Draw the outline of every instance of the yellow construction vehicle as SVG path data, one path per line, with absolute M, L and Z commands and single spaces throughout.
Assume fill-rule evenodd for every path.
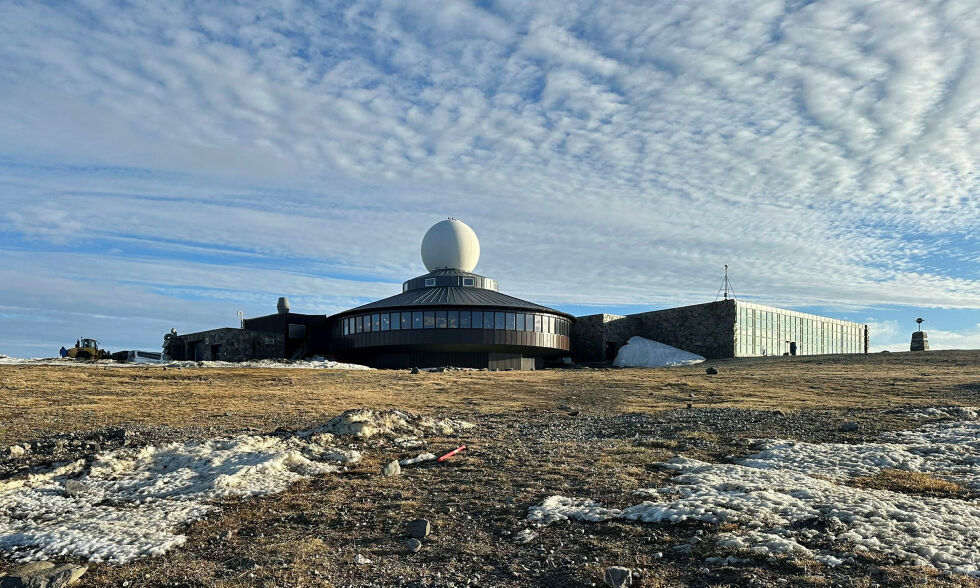
M 83 360 L 104 359 L 110 358 L 111 354 L 107 351 L 99 348 L 98 341 L 88 338 L 82 338 L 77 340 L 75 346 L 67 350 L 67 356 L 71 358 Z

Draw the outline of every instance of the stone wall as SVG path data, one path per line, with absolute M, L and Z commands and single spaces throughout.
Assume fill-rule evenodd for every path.
M 735 356 L 735 340 L 736 306 L 734 300 L 724 300 L 715 302 L 629 315 L 630 320 L 635 321 L 634 334 L 697 354 L 709 359 L 731 358 Z
M 225 361 L 238 362 L 257 359 L 279 359 L 285 357 L 284 334 L 231 328 L 222 328 L 206 331 L 174 336 L 170 335 L 165 339 L 164 352 L 173 359 L 179 361 Z
M 606 355 L 607 345 L 612 344 L 617 351 L 633 334 L 634 329 L 628 316 L 605 314 L 595 314 L 576 318 L 576 322 L 571 326 L 571 355 L 574 362 L 581 363 L 599 362 L 607 359 Z
M 736 309 L 734 299 L 636 314 L 626 316 L 603 314 L 577 317 L 571 331 L 573 360 L 581 364 L 607 360 L 607 350 L 618 349 L 633 336 L 639 336 L 666 344 L 711 359 L 735 357 L 735 329 Z

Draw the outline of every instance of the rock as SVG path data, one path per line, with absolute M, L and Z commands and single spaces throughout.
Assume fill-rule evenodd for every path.
M 413 367 L 410 373 L 413 374 L 419 374 L 420 372 L 419 368 L 417 367 Z
M 398 461 L 396 460 L 389 463 L 381 469 L 381 473 L 383 476 L 388 477 L 399 475 L 401 474 L 401 467 Z
M 714 367 L 709 367 L 705 370 L 707 375 L 713 375 L 718 374 L 718 370 Z
M 76 480 L 69 479 L 64 484 L 65 491 L 69 496 L 76 497 L 89 491 L 88 486 Z
M 426 519 L 417 519 L 409 522 L 407 525 L 407 531 L 410 536 L 416 538 L 426 538 L 431 532 L 431 523 Z
M 853 421 L 848 421 L 841 425 L 839 429 L 842 432 L 855 432 L 859 430 L 861 426 L 857 422 Z
M 72 564 L 63 564 L 56 566 L 52 563 L 47 561 L 30 563 L 11 570 L 6 576 L 0 577 L 0 588 L 58 588 L 73 584 L 87 571 L 88 567 Z
M 9 456 L 12 458 L 16 458 L 23 457 L 26 453 L 26 449 L 19 445 L 11 445 L 8 450 Z
M 526 529 L 521 531 L 514 534 L 514 542 L 521 544 L 526 544 L 534 539 L 539 535 L 531 529 Z
M 360 554 L 357 554 L 354 559 L 355 565 L 364 565 L 371 564 L 372 560 Z
M 632 574 L 629 568 L 617 566 L 613 566 L 606 568 L 605 573 L 604 580 L 608 586 L 615 588 L 620 588 L 632 585 Z
M 409 538 L 411 539 L 406 540 L 405 544 L 406 548 L 409 552 L 414 553 L 419 552 L 423 544 L 418 539 L 414 538 Z

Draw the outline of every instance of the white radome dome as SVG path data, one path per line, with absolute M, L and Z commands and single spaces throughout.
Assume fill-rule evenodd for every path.
M 453 218 L 436 223 L 428 230 L 423 238 L 421 246 L 421 253 L 424 265 L 429 272 L 441 269 L 456 269 L 472 273 L 478 262 L 480 253 L 480 247 L 478 239 L 475 233 L 467 224 Z

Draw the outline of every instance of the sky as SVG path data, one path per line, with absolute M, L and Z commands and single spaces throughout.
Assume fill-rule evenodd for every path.
M 575 314 L 628 313 L 713 301 L 728 263 L 737 298 L 870 324 L 872 350 L 906 350 L 919 316 L 933 348 L 980 348 L 980 16 L 975 0 L 604 2 L 540 1 L 162 2 L 137 4 L 87 0 L 72 3 L 0 0 L 0 353 L 20 357 L 52 356 L 81 336 L 98 338 L 108 349 L 160 349 L 163 334 L 238 325 L 237 310 L 249 317 L 273 313 L 278 296 L 290 296 L 293 312 L 330 314 L 399 292 L 402 281 L 424 273 L 418 249 L 427 227 L 451 215 L 469 224 L 480 237 L 482 256 L 476 272 L 497 279 L 503 292 Z

